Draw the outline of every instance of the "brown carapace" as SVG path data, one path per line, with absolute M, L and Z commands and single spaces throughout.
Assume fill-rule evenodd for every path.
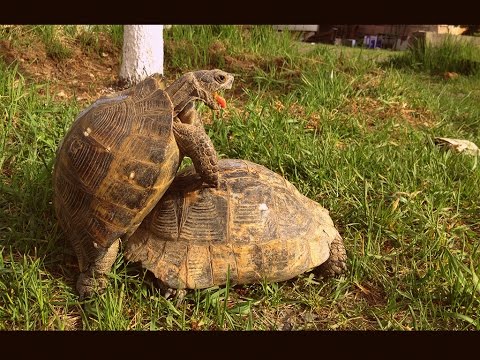
M 327 211 L 316 202 L 304 196 L 290 183 L 279 175 L 258 164 L 243 160 L 219 160 L 219 188 L 198 187 L 198 176 L 191 167 L 179 173 L 164 196 L 125 244 L 125 256 L 129 261 L 138 262 L 156 276 L 164 287 L 175 289 L 196 289 L 225 284 L 229 275 L 230 284 L 246 284 L 267 281 L 284 281 L 314 268 L 324 275 L 339 275 L 346 270 L 346 253 L 342 239 Z
M 220 70 L 202 70 L 185 74 L 166 89 L 158 76 L 151 76 L 132 88 L 109 97 L 100 99 L 79 114 L 59 147 L 53 173 L 54 191 L 54 206 L 60 225 L 71 242 L 78 259 L 81 274 L 77 282 L 77 289 L 82 298 L 96 289 L 100 290 L 106 285 L 105 274 L 110 270 L 118 252 L 119 242 L 128 238 L 160 199 L 173 180 L 183 156 L 190 156 L 205 185 L 214 187 L 218 185 L 218 161 L 214 147 L 206 133 L 193 105 L 193 100 L 201 100 L 213 109 L 221 109 L 216 91 L 232 88 L 233 76 Z

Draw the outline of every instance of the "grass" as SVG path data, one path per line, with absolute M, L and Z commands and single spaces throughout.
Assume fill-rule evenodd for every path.
M 247 29 L 237 26 L 175 26 L 165 34 L 166 75 L 172 78 L 191 69 L 220 67 L 237 74 L 233 92 L 226 93 L 228 108 L 218 114 L 199 107 L 220 157 L 251 159 L 283 175 L 307 196 L 326 207 L 344 239 L 348 255 L 348 271 L 342 277 L 321 281 L 307 273 L 284 283 L 216 287 L 188 292 L 184 299 L 163 299 L 151 276 L 119 256 L 113 267 L 107 292 L 80 303 L 75 292 L 76 261 L 56 222 L 51 203 L 51 170 L 57 146 L 82 106 L 73 100 L 63 102 L 50 95 L 49 82 L 26 79 L 14 62 L 8 66 L 0 61 L 0 108 L 5 119 L 0 126 L 0 329 L 177 330 L 233 329 L 237 330 L 344 329 L 421 330 L 479 330 L 480 277 L 480 232 L 478 190 L 480 171 L 477 158 L 442 150 L 432 143 L 435 136 L 462 138 L 480 144 L 479 78 L 475 74 L 447 81 L 422 68 L 406 68 L 395 59 L 386 66 L 367 50 L 349 49 L 317 44 L 304 51 L 288 33 L 278 33 L 265 25 Z M 13 27 L 8 33 L 2 28 L 0 37 L 33 36 L 45 41 L 41 33 L 49 33 L 48 26 L 36 30 L 29 27 Z M 95 30 L 118 38 L 122 27 L 103 27 Z M 382 58 L 412 56 L 382 52 Z M 82 45 L 95 51 L 95 42 Z M 114 45 L 120 53 L 121 41 Z
M 443 42 L 438 45 L 427 44 L 419 42 L 414 46 L 410 47 L 402 56 L 395 57 L 391 62 L 396 66 L 400 66 L 425 71 L 431 74 L 441 74 L 447 72 L 455 72 L 467 75 L 479 74 L 480 70 L 480 49 L 467 41 L 457 41 L 455 36 L 452 35 L 445 38 Z

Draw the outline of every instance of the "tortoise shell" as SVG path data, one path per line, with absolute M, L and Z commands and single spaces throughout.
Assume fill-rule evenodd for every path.
M 140 263 L 157 277 L 164 286 L 175 289 L 202 288 L 225 284 L 228 276 L 231 284 L 245 284 L 263 281 L 280 281 L 289 279 L 321 265 L 333 256 L 334 264 L 328 267 L 338 274 L 345 269 L 346 255 L 342 240 L 326 209 L 303 195 L 290 183 L 279 175 L 259 165 L 246 160 L 219 160 L 220 184 L 218 188 L 197 188 L 198 176 L 191 167 L 178 174 L 167 192 L 126 243 L 124 251 L 126 259 Z
M 60 225 L 70 237 L 74 238 L 73 245 L 92 241 L 97 246 L 108 247 L 118 238 L 130 235 L 150 211 L 171 183 L 179 166 L 180 155 L 173 133 L 173 106 L 159 79 L 150 77 L 133 88 L 111 97 L 100 99 L 79 114 L 59 147 L 54 168 L 54 206 Z

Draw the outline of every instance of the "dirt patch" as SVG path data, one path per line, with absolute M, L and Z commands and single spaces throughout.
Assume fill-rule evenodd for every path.
M 291 117 L 300 119 L 305 120 L 305 128 L 310 130 L 315 129 L 319 129 L 321 125 L 321 115 L 317 112 L 306 112 L 305 107 L 296 102 L 293 103 L 286 106 L 279 100 L 277 98 L 274 102 L 273 106 L 277 111 L 286 113 Z
M 366 119 L 366 123 L 368 128 L 372 129 L 385 120 L 390 119 L 397 119 L 406 122 L 415 127 L 431 127 L 435 125 L 435 120 L 431 111 L 427 109 L 419 109 L 411 108 L 407 102 L 393 101 L 387 103 L 375 98 L 368 96 L 352 98 L 341 111 L 344 113 L 358 115 Z
M 386 296 L 384 290 L 376 285 L 369 282 L 363 282 L 362 284 L 355 282 L 356 287 L 353 291 L 354 300 L 357 301 L 361 299 L 365 300 L 369 306 L 374 307 L 381 307 L 386 305 L 386 300 L 385 302 Z
M 384 76 L 385 71 L 379 70 L 375 70 L 357 79 L 353 79 L 352 89 L 361 95 L 350 98 L 343 108 L 339 110 L 343 113 L 363 117 L 368 128 L 372 129 L 389 119 L 395 119 L 401 122 L 406 122 L 415 127 L 425 127 L 429 128 L 434 126 L 436 122 L 434 115 L 429 109 L 414 107 L 406 100 L 399 96 L 391 100 L 382 100 L 377 94 L 377 88 L 380 87 L 385 80 Z
M 60 60 L 48 53 L 45 44 L 37 37 L 31 37 L 28 42 L 16 41 L 14 45 L 10 40 L 0 40 L 0 58 L 9 66 L 17 66 L 20 73 L 29 81 L 40 84 L 48 83 L 51 94 L 60 100 L 70 100 L 74 98 L 81 103 L 90 103 L 101 95 L 115 91 L 119 89 L 118 77 L 120 62 L 120 49 L 115 48 L 108 37 L 99 34 L 99 40 L 101 44 L 101 52 L 98 54 L 83 48 L 75 41 L 69 44 L 65 42 L 61 44 L 68 49 L 68 58 Z

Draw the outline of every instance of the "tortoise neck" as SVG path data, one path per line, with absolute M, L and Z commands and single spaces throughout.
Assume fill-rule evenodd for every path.
M 190 102 L 197 98 L 195 88 L 195 84 L 194 79 L 192 74 L 187 73 L 165 89 L 171 100 L 173 104 L 174 110 L 174 116 L 181 112 Z

